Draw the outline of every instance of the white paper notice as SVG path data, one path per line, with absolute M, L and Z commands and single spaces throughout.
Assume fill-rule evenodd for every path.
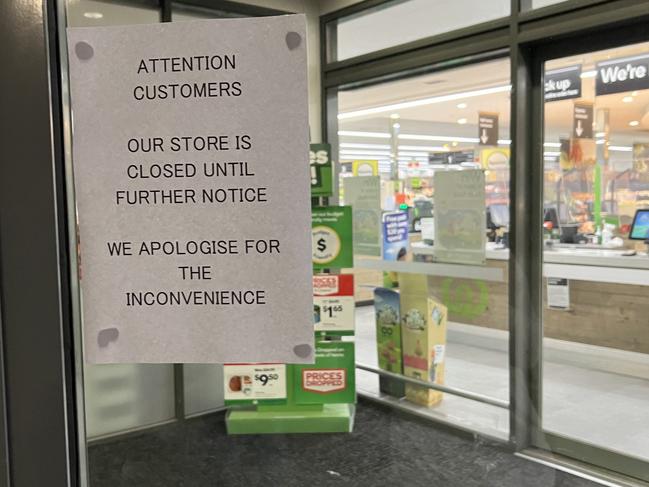
M 437 261 L 441 262 L 480 265 L 484 265 L 486 261 L 485 253 L 486 239 L 485 177 L 483 170 L 449 170 L 447 171 L 436 171 L 434 175 L 434 221 L 435 229 L 434 254 Z
M 79 225 L 85 359 L 92 363 L 198 363 L 253 362 L 313 363 L 313 341 L 310 191 L 309 167 L 303 163 L 309 152 L 307 97 L 305 17 L 291 16 L 171 23 L 149 25 L 68 29 L 68 42 L 73 120 L 73 158 Z
M 567 310 L 570 308 L 570 296 L 569 283 L 568 279 L 562 278 L 557 278 L 547 277 L 547 304 L 549 308 Z

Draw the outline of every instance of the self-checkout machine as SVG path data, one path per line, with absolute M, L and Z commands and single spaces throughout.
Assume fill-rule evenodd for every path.
M 350 206 L 326 206 L 328 197 L 332 195 L 332 167 L 329 144 L 312 144 L 310 157 L 312 196 L 313 292 L 313 313 L 315 340 L 315 364 L 264 364 L 224 365 L 225 403 L 232 406 L 226 417 L 227 434 L 302 433 L 340 433 L 351 432 L 354 420 L 356 395 L 354 342 L 348 339 L 354 335 L 355 307 L 353 274 L 341 274 L 342 268 L 353 268 L 352 214 Z

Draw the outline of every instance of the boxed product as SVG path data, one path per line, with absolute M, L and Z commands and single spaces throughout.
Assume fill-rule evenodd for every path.
M 374 302 L 376 322 L 377 351 L 379 368 L 393 373 L 402 374 L 403 368 L 401 338 L 400 308 L 399 293 L 393 290 L 382 288 L 376 288 L 374 292 Z M 405 393 L 404 382 L 387 377 L 379 376 L 380 391 L 401 398 Z
M 400 297 L 404 375 L 426 381 L 443 384 L 444 380 L 444 361 L 446 340 L 447 318 L 448 312 L 445 306 L 428 295 L 427 277 L 423 275 L 409 274 L 400 274 L 399 279 L 401 291 Z M 443 394 L 438 391 L 407 383 L 405 387 L 405 394 L 407 399 L 412 402 L 429 407 L 436 405 L 442 400 Z

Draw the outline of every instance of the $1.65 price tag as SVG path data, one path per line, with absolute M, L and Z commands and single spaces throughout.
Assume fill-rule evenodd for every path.
M 342 334 L 353 334 L 355 314 L 354 289 L 353 275 L 349 274 L 333 275 L 326 275 L 322 274 L 313 276 L 314 298 L 314 314 L 315 332 L 330 332 Z
M 252 401 L 274 399 L 286 399 L 286 368 L 284 364 L 224 364 L 224 400 L 231 402 Z

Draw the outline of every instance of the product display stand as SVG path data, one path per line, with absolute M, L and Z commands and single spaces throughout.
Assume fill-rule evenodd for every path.
M 308 400 L 297 401 L 302 385 L 298 368 L 301 366 L 286 364 L 286 404 L 264 404 L 262 399 L 258 404 L 230 409 L 226 417 L 226 427 L 229 435 L 286 433 L 350 433 L 353 428 L 355 409 L 354 401 L 338 402 L 323 399 L 321 403 L 317 400 L 310 404 Z M 316 350 L 318 342 L 325 348 L 324 342 L 340 340 L 340 336 L 332 335 L 327 332 L 317 332 L 315 334 Z M 313 207 L 321 206 L 322 198 L 312 198 Z M 352 364 L 351 369 L 352 379 L 355 371 Z M 349 388 L 356 382 L 351 380 Z M 328 272 L 335 271 L 328 268 Z M 352 242 L 347 242 L 350 247 Z
M 287 404 L 279 405 L 258 405 L 243 409 L 231 409 L 228 413 L 226 419 L 227 432 L 231 435 L 244 434 L 296 433 L 347 433 L 352 431 L 355 409 L 354 404 L 321 404 L 297 405 L 292 397 L 294 385 L 294 366 L 287 365 Z

